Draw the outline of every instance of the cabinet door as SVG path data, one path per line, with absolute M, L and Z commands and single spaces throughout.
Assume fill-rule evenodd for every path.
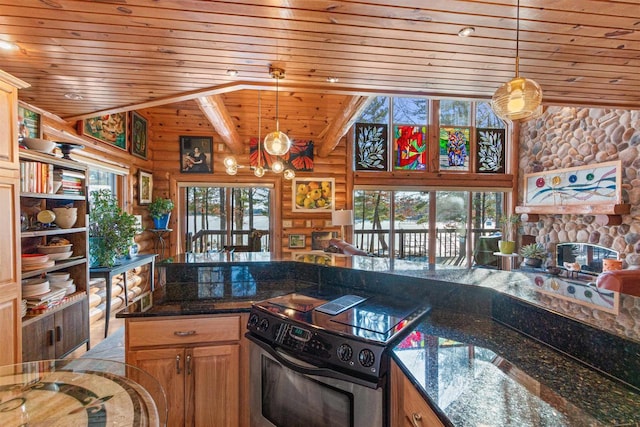
M 22 357 L 23 361 L 31 361 L 53 359 L 56 357 L 55 350 L 55 327 L 54 320 L 55 314 L 43 316 L 24 326 L 22 332 Z
M 79 344 L 88 341 L 89 335 L 88 303 L 86 299 L 82 300 L 63 309 L 63 310 L 55 313 L 55 324 L 56 358 L 60 358 L 77 348 Z
M 18 304 L 18 299 L 14 297 L 0 302 L 0 325 L 2 325 L 2 339 L 0 355 L 0 366 L 18 363 L 22 359 L 18 351 L 21 347 L 20 339 L 21 335 L 19 332 L 21 328 L 20 319 L 20 308 Z M 2 287 L 0 287 L 0 292 L 2 291 Z
M 239 344 L 196 347 L 187 350 L 187 360 L 191 362 L 187 364 L 187 393 L 185 401 L 187 402 L 187 425 L 198 427 L 214 426 L 219 427 L 234 427 L 239 425 Z
M 184 426 L 185 422 L 184 415 L 185 411 L 184 406 L 185 384 L 185 352 L 183 348 L 169 348 L 165 349 L 157 349 L 129 351 L 126 359 L 128 363 L 145 371 L 157 380 L 163 388 L 166 398 L 166 406 L 168 410 L 167 426 Z
M 392 363 L 391 380 L 392 384 L 391 399 L 391 407 L 392 425 L 400 427 L 443 427 L 444 425 L 412 383 L 396 363 Z

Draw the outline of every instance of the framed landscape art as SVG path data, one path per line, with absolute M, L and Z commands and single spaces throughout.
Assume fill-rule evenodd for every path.
M 82 120 L 78 122 L 78 133 L 106 143 L 127 151 L 127 112 L 120 113 L 108 114 L 87 119 Z
M 138 170 L 138 205 L 146 205 L 150 204 L 152 200 L 153 182 L 153 177 L 152 173 L 142 170 Z

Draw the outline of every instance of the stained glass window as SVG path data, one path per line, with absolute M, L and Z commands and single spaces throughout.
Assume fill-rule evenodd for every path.
M 399 170 L 425 170 L 427 161 L 426 126 L 400 125 L 394 126 L 394 154 L 395 160 L 394 165 L 394 169 Z
M 459 127 L 441 127 L 439 135 L 440 170 L 469 170 L 469 153 L 470 129 Z
M 355 128 L 355 170 L 369 170 L 386 171 L 388 166 L 388 145 L 387 138 L 388 126 L 383 124 L 356 123 Z
M 496 129 L 478 128 L 476 131 L 476 172 L 481 173 L 505 173 L 505 129 Z

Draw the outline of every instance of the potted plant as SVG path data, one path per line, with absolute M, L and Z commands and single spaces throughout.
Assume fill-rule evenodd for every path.
M 502 234 L 501 239 L 498 243 L 500 252 L 504 254 L 512 254 L 515 250 L 515 244 L 516 226 L 520 220 L 520 216 L 516 214 L 512 214 L 510 215 L 505 215 L 501 217 L 500 222 L 502 230 Z
M 116 199 L 108 189 L 91 192 L 91 202 L 89 214 L 89 231 L 90 267 L 102 266 L 111 267 L 116 263 L 116 258 L 127 256 L 137 230 L 137 224 L 135 216 L 124 211 L 119 207 Z
M 524 264 L 531 267 L 541 267 L 542 263 L 546 258 L 547 254 L 542 245 L 533 243 L 523 246 L 521 249 L 520 254 L 524 259 Z
M 149 212 L 151 216 L 154 221 L 154 225 L 155 229 L 167 229 L 168 223 L 170 218 L 171 212 L 174 207 L 174 202 L 170 199 L 157 197 L 148 205 Z

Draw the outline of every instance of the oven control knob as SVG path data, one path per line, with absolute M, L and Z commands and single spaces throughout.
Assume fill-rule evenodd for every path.
M 338 359 L 345 362 L 351 361 L 353 354 L 353 349 L 347 344 L 343 344 L 338 347 L 337 352 Z
M 367 349 L 362 349 L 358 355 L 358 359 L 360 363 L 363 367 L 370 367 L 374 364 L 375 360 L 375 356 L 373 352 L 371 350 Z
M 269 322 L 266 318 L 261 320 L 257 328 L 258 330 L 263 331 L 267 331 L 269 327 Z
M 257 314 L 253 313 L 255 314 L 251 314 L 248 321 L 248 325 L 250 328 L 255 327 L 258 323 L 259 318 Z

